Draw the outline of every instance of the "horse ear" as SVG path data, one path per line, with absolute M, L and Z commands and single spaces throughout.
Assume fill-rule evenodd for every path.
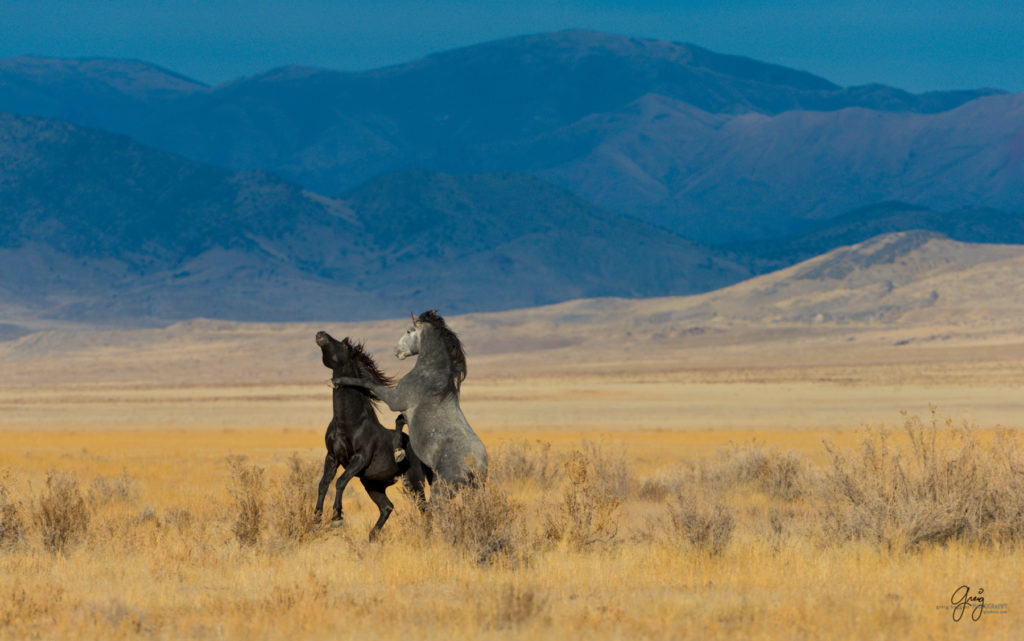
M 414 324 L 416 324 L 418 320 L 414 313 L 410 311 L 410 315 Z
M 341 344 L 345 346 L 347 346 L 346 347 L 350 345 L 349 337 L 347 336 L 346 336 L 342 339 Z

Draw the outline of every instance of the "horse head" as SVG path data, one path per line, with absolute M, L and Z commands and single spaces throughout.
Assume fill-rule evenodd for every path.
M 354 375 L 355 373 L 351 356 L 351 345 L 347 336 L 341 341 L 336 340 L 325 331 L 319 331 L 315 338 L 317 345 L 321 347 L 323 364 L 337 376 Z
M 334 377 L 348 376 L 365 377 L 383 385 L 389 385 L 394 382 L 381 371 L 361 343 L 355 342 L 346 337 L 338 341 L 322 330 L 316 334 L 316 343 L 321 347 L 323 364 L 332 370 Z
M 413 324 L 399 340 L 394 349 L 395 356 L 401 360 L 410 356 L 424 354 L 419 358 L 432 360 L 440 358 L 445 370 L 443 374 L 448 380 L 445 393 L 457 392 L 466 376 L 466 362 L 464 350 L 458 337 L 447 325 L 444 319 L 434 310 L 429 310 L 417 316 L 412 316 Z
M 422 333 L 427 325 L 425 322 L 421 322 L 415 315 L 411 314 L 413 323 L 399 340 L 394 349 L 394 355 L 400 360 L 419 354 L 422 337 Z

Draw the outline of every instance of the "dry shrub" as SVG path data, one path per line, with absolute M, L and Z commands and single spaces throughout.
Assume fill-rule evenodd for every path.
M 134 636 L 147 633 L 152 633 L 153 627 L 147 623 L 147 618 L 144 611 L 136 607 L 129 606 L 115 596 L 104 601 L 91 603 L 77 611 L 76 615 L 86 622 L 99 624 Z
M 539 441 L 517 441 L 500 445 L 491 457 L 488 479 L 506 486 L 527 480 L 545 489 L 561 479 L 564 467 L 572 455 L 553 453 L 551 443 Z M 590 461 L 590 465 L 606 489 L 624 501 L 637 484 L 624 458 L 620 455 L 608 453 L 601 445 L 584 440 L 578 452 Z
M 618 526 L 616 517 L 623 498 L 616 492 L 616 482 L 622 480 L 599 475 L 598 469 L 606 469 L 607 461 L 599 459 L 597 463 L 582 451 L 574 451 L 563 465 L 565 476 L 561 502 L 558 511 L 548 517 L 546 533 L 549 538 L 566 541 L 571 547 L 579 549 L 601 542 L 610 542 L 617 536 Z
M 245 465 L 239 460 L 232 461 L 233 491 L 238 511 L 232 529 L 237 539 L 242 546 L 251 546 L 257 544 L 259 540 L 264 518 L 264 470 L 256 465 Z
M 8 488 L 9 475 L 6 471 L 0 478 L 0 550 L 14 548 L 24 541 L 26 537 L 26 525 L 21 504 L 14 501 Z
M 336 602 L 332 604 L 330 597 L 332 589 L 332 585 L 330 581 L 318 577 L 311 571 L 306 579 L 298 582 L 274 585 L 267 596 L 239 604 L 239 608 L 244 612 L 253 614 L 262 613 L 274 613 L 279 616 L 284 613 L 295 610 L 310 611 L 336 606 Z
M 826 447 L 832 459 L 818 497 L 818 508 L 827 542 L 860 539 L 873 541 L 886 548 L 912 549 L 926 543 L 956 540 L 987 543 L 998 542 L 1015 543 L 1024 535 L 1024 464 L 1015 435 L 1004 433 L 987 446 L 980 443 L 974 431 L 967 426 L 955 427 L 950 419 L 940 428 L 933 408 L 931 425 L 926 427 L 918 417 L 904 415 L 904 429 L 910 447 L 894 447 L 886 430 L 872 430 L 864 440 L 856 458 L 850 458 L 826 442 Z
M 668 521 L 672 538 L 677 541 L 681 539 L 686 541 L 696 549 L 716 555 L 722 553 L 731 539 L 735 526 L 735 518 L 731 509 L 716 498 L 700 493 L 685 493 L 678 496 L 677 500 L 668 506 Z
M 633 497 L 642 500 L 653 502 L 661 502 L 682 492 L 684 488 L 691 487 L 701 476 L 695 472 L 698 466 L 690 462 L 680 462 L 673 465 L 672 469 L 660 471 L 640 479 L 634 484 Z
M 517 628 L 538 618 L 546 616 L 549 608 L 549 602 L 547 596 L 532 587 L 524 586 L 518 586 L 512 583 L 506 583 L 495 588 L 490 598 L 480 600 L 480 614 L 478 618 L 486 622 L 488 627 L 498 629 L 512 629 Z
M 1001 429 L 986 451 L 990 459 L 990 469 L 993 479 L 982 478 L 983 483 L 988 482 L 985 493 L 985 501 L 979 507 L 977 518 L 986 525 L 982 540 L 991 541 L 1019 542 L 1024 540 L 1024 446 L 1019 441 L 1016 433 Z
M 297 454 L 293 454 L 288 460 L 288 472 L 276 485 L 273 491 L 269 520 L 277 537 L 286 542 L 301 542 L 311 538 L 320 524 L 314 513 L 317 491 L 316 480 L 320 475 L 316 461 L 303 461 Z
M 652 477 L 645 477 L 639 481 L 635 494 L 636 498 L 646 501 L 655 502 L 661 502 L 671 495 L 670 485 L 664 478 Z
M 433 536 L 464 552 L 481 563 L 488 563 L 503 558 L 517 562 L 527 560 L 530 548 L 522 516 L 523 507 L 495 483 L 488 482 L 480 486 L 467 486 L 454 491 L 438 483 L 431 487 L 426 524 Z
M 3 630 L 3 638 L 16 638 L 20 635 L 24 638 L 41 637 L 38 628 L 33 635 L 21 635 L 11 634 L 11 631 L 18 622 L 38 622 L 55 612 L 66 608 L 68 604 L 64 601 L 65 589 L 59 585 L 54 585 L 45 590 L 26 588 L 16 581 L 12 581 L 8 584 L 0 587 L 0 630 Z
M 550 443 L 538 441 L 516 441 L 500 445 L 491 457 L 488 473 L 488 480 L 507 486 L 523 481 L 530 481 L 545 488 L 557 478 L 561 464 L 561 459 L 552 453 Z
M 90 513 L 80 491 L 77 479 L 71 474 L 51 470 L 46 477 L 46 488 L 36 503 L 33 519 L 40 532 L 44 546 L 55 554 L 65 552 L 68 547 L 82 538 L 87 531 L 90 521 Z
M 119 477 L 110 478 L 100 477 L 93 480 L 87 494 L 90 503 L 94 505 L 102 505 L 116 501 L 130 502 L 139 497 L 137 482 L 124 470 Z
M 583 442 L 580 452 L 588 462 L 593 474 L 593 481 L 600 486 L 602 492 L 610 495 L 621 502 L 627 499 L 634 488 L 636 484 L 634 477 L 626 460 L 621 453 L 611 453 L 601 446 L 592 442 Z
M 191 511 L 187 508 L 179 507 L 175 506 L 168 509 L 165 514 L 164 522 L 179 532 L 179 534 L 184 534 L 190 532 L 193 526 L 195 520 Z
M 712 468 L 704 470 L 701 475 L 711 484 L 722 491 L 734 488 L 738 486 L 751 487 L 771 497 L 787 501 L 795 500 L 803 495 L 807 473 L 806 466 L 798 454 L 794 452 L 780 452 L 776 447 L 766 451 L 761 444 L 754 442 L 743 446 L 735 446 L 720 451 Z

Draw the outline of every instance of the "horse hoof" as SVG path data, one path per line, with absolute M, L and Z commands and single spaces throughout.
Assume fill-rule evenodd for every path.
M 399 463 L 405 460 L 406 456 L 406 451 L 403 449 L 394 449 L 394 460 Z
M 334 528 L 340 527 L 342 526 L 344 522 L 342 518 L 336 518 L 331 521 L 331 527 Z

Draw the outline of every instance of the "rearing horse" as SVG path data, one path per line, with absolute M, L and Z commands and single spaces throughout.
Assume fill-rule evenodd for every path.
M 371 540 L 380 531 L 394 507 L 386 495 L 387 488 L 403 477 L 406 485 L 416 496 L 418 505 L 422 508 L 424 501 L 424 482 L 428 472 L 403 433 L 386 429 L 380 424 L 375 411 L 375 396 L 370 392 L 353 388 L 335 387 L 333 394 L 333 418 L 324 437 L 327 451 L 315 509 L 317 516 L 321 514 L 325 496 L 339 466 L 345 468 L 336 485 L 333 524 L 340 525 L 343 519 L 342 498 L 345 487 L 354 476 L 359 478 L 367 493 L 379 509 L 379 518 L 370 533 Z M 332 370 L 332 376 L 367 376 L 383 384 L 389 382 L 360 344 L 351 342 L 347 337 L 339 342 L 325 332 L 316 333 L 316 343 L 321 347 L 323 364 Z M 394 442 L 401 443 L 407 455 L 403 461 L 396 462 L 393 452 Z
M 487 472 L 487 454 L 483 443 L 469 425 L 459 405 L 460 386 L 467 373 L 465 354 L 458 338 L 436 311 L 432 310 L 413 318 L 413 324 L 399 341 L 393 351 L 399 360 L 418 354 L 416 365 L 394 387 L 363 377 L 344 376 L 333 379 L 335 384 L 365 388 L 388 405 L 390 409 L 404 414 L 408 424 L 410 441 L 414 451 L 439 479 L 453 486 L 483 481 Z

